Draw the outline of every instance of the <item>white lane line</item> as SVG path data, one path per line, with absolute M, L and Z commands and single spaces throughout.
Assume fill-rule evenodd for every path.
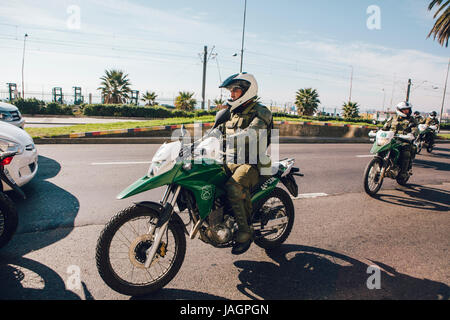
M 124 165 L 141 164 L 151 164 L 151 161 L 147 161 L 145 162 L 111 162 L 95 163 L 91 163 L 91 165 Z
M 293 200 L 306 199 L 316 198 L 321 197 L 326 197 L 329 195 L 325 193 L 310 193 L 308 194 L 301 194 L 297 197 L 292 197 Z
M 360 158 L 365 158 L 374 157 L 374 155 L 358 155 L 355 157 Z

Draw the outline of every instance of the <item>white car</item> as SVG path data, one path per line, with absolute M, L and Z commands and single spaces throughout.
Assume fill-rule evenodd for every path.
M 18 186 L 22 186 L 32 180 L 36 174 L 38 169 L 38 153 L 33 140 L 29 134 L 24 130 L 11 124 L 0 121 L 0 151 L 13 151 L 17 150 L 20 152 L 14 156 L 10 164 L 5 167 Z M 12 189 L 3 182 L 3 190 L 7 191 Z
M 25 120 L 23 119 L 21 114 L 17 107 L 9 103 L 4 102 L 0 101 L 0 120 L 14 125 L 21 128 L 24 128 Z

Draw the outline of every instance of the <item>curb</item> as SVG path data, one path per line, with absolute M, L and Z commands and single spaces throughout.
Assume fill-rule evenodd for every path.
M 95 137 L 90 138 L 35 138 L 34 140 L 35 144 L 162 144 L 165 142 L 171 141 L 171 137 Z M 336 143 L 355 144 L 365 144 L 370 143 L 370 139 L 360 138 L 339 138 L 301 137 L 280 137 L 280 144 L 314 144 L 327 143 L 332 144 Z

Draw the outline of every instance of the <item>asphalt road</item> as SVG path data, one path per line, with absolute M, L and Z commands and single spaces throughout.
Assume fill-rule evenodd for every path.
M 149 299 L 450 299 L 449 259 L 450 203 L 450 146 L 440 144 L 432 155 L 419 155 L 415 161 L 414 174 L 408 187 L 400 187 L 388 179 L 377 198 L 373 199 L 363 193 L 362 177 L 365 166 L 370 160 L 368 153 L 370 146 L 365 144 L 305 145 L 280 145 L 280 157 L 294 157 L 305 176 L 297 179 L 302 197 L 295 201 L 296 217 L 294 228 L 287 242 L 277 251 L 267 252 L 255 245 L 243 256 L 233 257 L 227 249 L 215 249 L 197 240 L 188 240 L 187 255 L 179 274 L 158 294 L 143 298 Z M 24 201 L 17 200 L 20 214 L 19 230 L 11 243 L 0 251 L 0 299 L 130 299 L 109 289 L 98 276 L 94 259 L 96 242 L 103 225 L 117 212 L 135 201 L 161 199 L 162 190 L 156 190 L 125 200 L 114 200 L 119 192 L 146 173 L 149 162 L 158 145 L 39 145 L 39 171 L 37 177 L 23 189 L 29 198 Z M 381 269 L 381 289 L 369 290 L 366 284 L 369 275 L 367 268 L 374 264 Z M 79 268 L 82 286 L 77 289 L 69 286 L 73 268 Z

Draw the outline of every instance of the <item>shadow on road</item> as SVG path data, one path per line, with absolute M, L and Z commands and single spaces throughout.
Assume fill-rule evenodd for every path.
M 0 251 L 0 282 L 2 286 L 0 293 L 0 298 L 5 299 L 81 299 L 71 291 L 66 290 L 64 282 L 55 271 L 38 262 L 22 257 L 28 253 L 45 247 L 57 242 L 70 234 L 74 226 L 74 221 L 78 213 L 79 205 L 78 199 L 70 193 L 47 180 L 57 176 L 61 170 L 61 166 L 57 161 L 40 155 L 38 161 L 39 167 L 38 172 L 34 179 L 22 188 L 27 196 L 27 200 L 19 199 L 16 195 L 11 194 L 19 212 L 19 225 L 15 236 L 9 244 Z M 27 234 L 21 237 L 32 241 L 15 241 L 17 234 Z M 27 283 L 32 283 L 34 288 L 23 288 L 22 283 L 25 279 Z M 57 229 L 47 235 L 32 232 L 51 230 Z M 84 284 L 86 298 L 91 297 Z
M 410 208 L 426 210 L 442 212 L 448 212 L 450 209 L 450 192 L 435 188 L 418 185 L 411 185 L 396 188 L 398 189 L 395 190 L 403 192 L 406 196 L 401 196 L 384 193 L 377 194 L 374 198 L 384 202 L 405 207 L 410 207 Z
M 235 262 L 236 267 L 242 269 L 238 277 L 242 283 L 237 286 L 238 290 L 250 299 L 281 300 L 297 300 L 312 299 L 316 300 L 329 299 L 337 300 L 346 299 L 377 300 L 388 299 L 401 300 L 405 299 L 432 300 L 447 300 L 450 296 L 450 289 L 446 284 L 424 279 L 420 279 L 396 272 L 395 269 L 378 262 L 372 261 L 364 262 L 335 252 L 317 248 L 297 245 L 284 245 L 278 249 L 266 252 L 274 262 L 240 261 Z M 380 269 L 380 279 L 381 289 L 368 290 L 367 283 L 374 272 L 367 269 L 372 265 L 377 265 Z

